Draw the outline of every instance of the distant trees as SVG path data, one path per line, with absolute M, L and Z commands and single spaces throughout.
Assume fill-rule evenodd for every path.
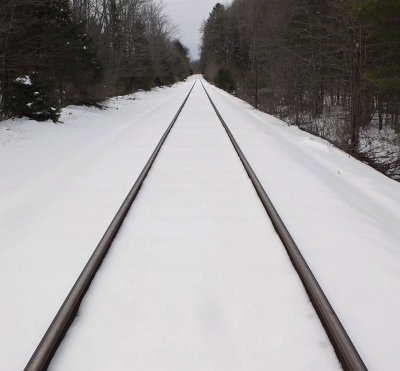
M 168 84 L 187 77 L 189 73 L 189 61 L 187 49 L 178 41 L 172 41 L 172 26 L 163 14 L 161 4 L 152 0 L 3 0 L 0 7 L 0 117 L 27 115 L 32 118 L 57 120 L 60 107 L 69 104 L 93 104 L 107 96 L 128 93 L 138 89 L 149 89 L 154 86 Z
M 236 83 L 234 79 L 230 70 L 228 69 L 223 68 L 219 68 L 216 73 L 214 78 L 214 82 L 216 86 L 227 91 L 231 93 L 235 92 L 236 88 Z
M 378 115 L 380 130 L 386 125 L 400 131 L 399 112 L 400 84 L 400 1 L 393 0 L 234 0 L 230 6 L 216 5 L 204 25 L 200 66 L 206 77 L 212 80 L 216 79 L 221 68 L 230 72 L 237 85 L 236 93 L 253 104 L 294 124 L 328 138 L 346 150 L 354 154 L 359 152 L 360 130 L 368 126 Z M 330 122 L 330 128 L 320 123 Z
M 373 108 L 378 110 L 379 114 L 379 128 L 382 129 L 383 125 L 383 117 L 386 117 L 392 127 L 399 129 L 400 83 L 400 2 L 396 0 L 382 0 L 378 2 L 371 0 L 366 0 L 362 2 L 358 0 L 353 6 L 353 13 L 355 18 L 364 26 L 367 36 L 366 44 L 368 48 L 366 55 L 366 63 L 368 68 L 365 72 L 365 77 L 374 101 Z

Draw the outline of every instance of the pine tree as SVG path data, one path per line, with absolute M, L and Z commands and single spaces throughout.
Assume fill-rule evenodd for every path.
M 400 90 L 400 28 L 400 2 L 397 0 L 381 0 L 378 2 L 374 0 L 366 0 L 362 2 L 358 1 L 353 6 L 355 17 L 365 24 L 366 29 L 373 41 L 372 49 L 375 49 L 374 60 L 370 62 L 373 67 L 367 74 L 368 80 L 375 86 L 382 90 Z
M 400 2 L 397 0 L 382 0 L 378 2 L 373 0 L 366 0 L 364 1 L 356 1 L 353 7 L 353 16 L 360 22 L 362 22 L 368 35 L 368 69 L 366 70 L 365 77 L 372 88 L 374 93 L 378 112 L 379 129 L 383 129 L 383 118 L 386 117 L 386 123 L 389 116 L 392 128 L 400 131 L 399 113 L 400 99 L 400 30 L 399 26 L 400 22 Z
M 209 62 L 215 62 L 219 65 L 226 65 L 228 61 L 228 56 L 226 52 L 226 36 L 224 31 L 227 18 L 225 6 L 219 3 L 217 3 L 212 10 L 207 20 L 202 27 L 203 33 L 202 43 L 201 68 L 203 73 L 205 72 L 205 68 Z
M 10 34 L 9 45 L 6 53 L 8 78 L 7 88 L 3 91 L 5 108 L 9 114 L 19 116 L 26 114 L 30 117 L 43 120 L 49 118 L 56 120 L 59 109 L 66 99 L 68 103 L 75 102 L 86 103 L 87 92 L 88 86 L 93 85 L 101 79 L 101 67 L 95 57 L 96 52 L 90 39 L 83 31 L 83 25 L 73 22 L 69 0 L 17 0 L 14 12 L 14 20 Z M 23 76 L 29 76 L 32 86 L 19 84 Z M 22 102 L 15 102 L 17 95 Z M 30 105 L 28 111 L 23 107 Z M 70 89 L 66 94 L 66 87 Z M 40 94 L 35 97 L 33 93 Z
M 50 119 L 55 122 L 59 119 L 60 111 L 56 98 L 52 95 L 48 95 L 54 88 L 52 81 L 44 76 L 35 72 L 30 76 L 18 77 L 13 83 L 11 89 L 12 94 L 9 103 L 10 107 L 14 113 L 21 117 L 25 116 L 38 121 L 44 121 Z

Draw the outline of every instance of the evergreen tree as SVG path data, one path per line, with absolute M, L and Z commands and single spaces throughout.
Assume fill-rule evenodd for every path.
M 200 62 L 200 67 L 203 73 L 205 73 L 207 65 L 214 62 L 220 65 L 226 66 L 228 62 L 227 47 L 226 49 L 227 42 L 225 30 L 226 26 L 227 18 L 226 10 L 224 5 L 217 3 L 212 10 L 207 20 L 203 25 L 202 29 L 203 33 L 202 42 L 202 50 Z
M 355 17 L 364 23 L 365 27 L 371 38 L 371 48 L 374 49 L 373 60 L 370 61 L 371 68 L 368 72 L 366 76 L 371 83 L 382 91 L 390 90 L 395 91 L 399 91 L 400 87 L 400 23 L 400 2 L 397 0 L 381 0 L 378 2 L 374 0 L 366 0 L 361 2 L 357 1 L 353 6 Z
M 68 103 L 84 100 L 89 86 L 100 80 L 101 76 L 101 67 L 95 57 L 95 50 L 91 41 L 83 32 L 83 26 L 73 22 L 71 9 L 68 0 L 39 0 L 27 1 L 17 0 L 14 12 L 14 19 L 6 53 L 8 78 L 7 88 L 3 90 L 5 107 L 10 114 L 19 116 L 28 112 L 18 110 L 30 103 L 29 117 L 50 118 L 54 120 L 56 116 L 52 112 L 58 112 L 65 99 Z M 30 90 L 26 84 L 24 88 L 19 82 L 23 76 L 30 76 L 33 92 L 40 93 L 40 99 L 36 97 L 35 103 L 31 104 L 34 97 L 25 94 L 23 90 Z M 26 98 L 26 100 L 16 103 L 14 99 L 16 91 L 20 99 Z M 37 108 L 37 115 L 33 112 Z
M 229 92 L 229 93 L 233 93 L 236 89 L 236 83 L 234 79 L 230 70 L 223 68 L 219 68 L 214 78 L 214 82 L 216 86 Z
M 189 50 L 185 47 L 182 44 L 179 40 L 175 40 L 172 45 L 173 47 L 172 53 L 173 63 L 173 68 L 178 79 L 183 80 L 187 78 L 190 73 L 190 67 Z
M 49 94 L 54 89 L 53 82 L 44 75 L 40 75 L 36 71 L 29 76 L 20 77 L 15 80 L 11 86 L 10 90 L 11 96 L 9 100 L 9 109 L 11 109 L 14 114 L 20 117 L 25 116 L 38 121 L 43 121 L 49 119 L 55 122 L 59 119 L 60 111 L 57 100 L 53 95 Z

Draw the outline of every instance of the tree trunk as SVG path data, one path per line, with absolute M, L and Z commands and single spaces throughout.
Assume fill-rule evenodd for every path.
M 383 128 L 383 100 L 381 96 L 382 95 L 378 95 L 378 120 L 379 130 L 380 132 Z
M 352 130 L 351 135 L 351 146 L 350 150 L 353 155 L 357 155 L 359 150 L 359 135 L 360 127 L 366 122 L 365 91 L 364 73 L 366 68 L 365 51 L 365 36 L 361 25 L 360 25 L 354 27 L 351 33 L 353 42 L 352 63 L 351 104 L 351 126 Z
M 258 106 L 258 70 L 257 59 L 255 62 L 255 107 L 257 110 Z

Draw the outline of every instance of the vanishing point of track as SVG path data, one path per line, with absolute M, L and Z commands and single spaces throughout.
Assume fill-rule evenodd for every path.
M 113 242 L 126 216 L 166 139 L 178 118 L 190 95 L 197 81 L 196 80 L 152 154 L 99 243 L 43 337 L 25 368 L 26 371 L 40 371 L 46 369 L 78 311 L 81 302 L 102 262 Z M 206 94 L 240 159 L 268 215 L 290 258 L 292 263 L 300 278 L 315 310 L 324 328 L 342 366 L 346 370 L 367 370 L 365 365 L 309 267 L 253 170 L 244 155 L 203 84 L 200 80 Z

